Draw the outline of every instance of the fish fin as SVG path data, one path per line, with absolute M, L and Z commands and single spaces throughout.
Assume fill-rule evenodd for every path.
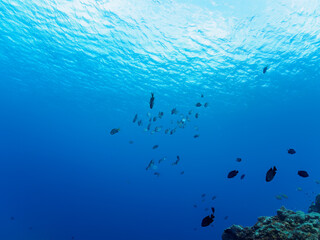
M 212 207 L 211 209 L 213 214 L 215 211 L 215 209 Z

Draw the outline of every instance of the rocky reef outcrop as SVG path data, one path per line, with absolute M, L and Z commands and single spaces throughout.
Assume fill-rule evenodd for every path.
M 222 238 L 224 240 L 320 240 L 320 193 L 316 198 L 315 202 L 311 205 L 309 209 L 309 213 L 305 213 L 301 211 L 294 212 L 283 207 L 278 210 L 276 216 L 266 217 L 259 217 L 257 222 L 254 226 L 250 227 L 243 227 L 239 225 L 234 225 L 224 231 Z

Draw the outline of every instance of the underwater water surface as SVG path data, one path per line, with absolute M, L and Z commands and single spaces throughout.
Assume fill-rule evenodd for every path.
M 246 226 L 253 225 L 259 216 L 274 215 L 277 209 L 283 205 L 290 209 L 306 211 L 320 189 L 320 160 L 319 156 L 320 132 L 320 2 L 316 0 L 209 1 L 171 0 L 130 1 L 126 0 L 53 0 L 39 1 L 1 0 L 0 8 L 0 240 L 108 239 L 113 240 L 136 239 L 169 240 L 220 239 L 224 229 L 234 224 Z M 215 208 L 215 220 L 209 227 L 201 227 L 201 220 L 211 213 L 211 207 Z M 266 171 L 274 165 L 278 168 L 277 174 L 271 182 L 265 182 Z M 310 176 L 303 179 L 297 174 L 297 170 L 306 170 Z M 228 179 L 227 174 L 236 169 L 240 173 L 234 178 Z M 150 94 L 154 92 L 154 107 L 150 108 Z M 290 148 L 294 148 L 297 154 L 287 154 Z M 120 128 L 119 132 L 110 135 L 111 130 Z M 178 113 L 171 114 L 175 107 Z M 137 121 L 132 123 L 137 113 Z

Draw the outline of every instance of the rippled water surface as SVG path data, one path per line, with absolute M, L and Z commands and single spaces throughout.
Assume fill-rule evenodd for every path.
M 320 189 L 315 181 L 320 179 L 319 160 L 320 110 L 320 2 L 316 0 L 209 1 L 181 0 L 157 0 L 139 1 L 117 0 L 32 1 L 2 0 L 0 4 L 0 184 L 0 238 L 9 240 L 22 239 L 145 239 L 163 240 L 180 239 L 219 239 L 223 230 L 233 224 L 252 225 L 260 215 L 275 215 L 277 208 L 283 205 L 294 210 L 306 210 Z M 213 227 L 200 228 L 201 219 L 210 213 L 207 209 L 213 206 L 217 209 Z M 265 172 L 276 164 L 279 173 L 271 183 L 265 183 Z M 228 172 L 235 169 L 246 176 L 244 180 L 226 178 Z M 153 122 L 151 131 L 145 131 L 150 117 L 158 116 L 159 110 L 164 112 L 163 118 Z M 163 157 L 167 159 L 149 171 L 145 169 L 152 158 L 156 161 Z M 165 134 L 165 129 L 173 129 L 183 118 L 186 122 L 184 129 L 178 126 L 175 134 Z M 300 169 L 309 171 L 310 177 L 306 179 L 299 178 L 296 173 Z M 136 112 L 142 121 L 142 126 L 131 122 Z M 154 109 L 149 108 L 150 92 L 155 94 Z M 296 148 L 297 154 L 291 156 L 286 153 L 288 148 Z M 289 199 L 277 200 L 275 195 L 287 194 Z M 112 128 L 120 128 L 119 134 L 109 135 Z M 208 107 L 195 107 L 196 102 L 208 103 Z M 172 165 L 178 154 L 181 159 L 178 165 Z M 176 116 L 170 113 L 175 106 L 179 112 Z M 190 122 L 185 119 L 191 109 Z M 241 163 L 235 162 L 237 157 L 244 159 Z M 158 131 L 151 132 L 156 126 L 162 128 Z M 193 117 L 197 111 L 200 118 Z

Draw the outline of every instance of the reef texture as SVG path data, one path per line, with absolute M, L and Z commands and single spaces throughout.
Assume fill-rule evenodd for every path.
M 312 206 L 310 206 L 308 211 L 309 213 L 314 212 L 320 213 L 320 195 L 319 193 L 316 197 L 315 202 L 310 205 Z
M 238 225 L 234 225 L 224 231 L 222 238 L 224 240 L 320 240 L 320 195 L 318 195 L 315 202 L 310 206 L 308 215 L 301 211 L 295 212 L 282 207 L 278 210 L 276 216 L 268 217 L 259 217 L 257 223 L 252 227 L 243 227 Z

